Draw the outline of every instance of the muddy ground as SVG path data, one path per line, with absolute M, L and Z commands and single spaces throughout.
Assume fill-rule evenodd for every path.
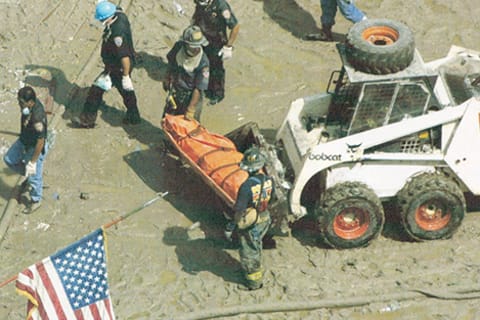
M 276 237 L 276 249 L 265 250 L 265 263 L 268 271 L 265 289 L 253 292 L 238 291 L 237 284 L 241 279 L 237 249 L 222 239 L 223 216 L 215 208 L 213 195 L 192 173 L 161 152 L 160 122 L 165 94 L 161 88 L 161 80 L 165 70 L 165 55 L 187 25 L 193 10 L 193 1 L 177 0 L 186 13 L 179 14 L 171 0 L 121 1 L 130 18 L 140 63 L 132 76 L 144 122 L 138 127 L 121 126 L 125 109 L 117 92 L 106 94 L 97 126 L 94 130 L 73 129 L 68 125 L 70 117 L 79 112 L 91 81 L 101 70 L 98 48 L 101 28 L 93 19 L 95 1 L 0 0 L 1 27 L 0 32 L 0 151 L 3 155 L 16 138 L 19 121 L 16 92 L 30 73 L 45 69 L 54 76 L 57 86 L 54 96 L 57 138 L 46 162 L 43 208 L 29 216 L 21 214 L 22 206 L 14 200 L 9 201 L 18 178 L 1 163 L 0 205 L 3 212 L 13 212 L 8 230 L 0 244 L 0 282 L 122 214 L 133 210 L 154 197 L 157 192 L 170 192 L 166 197 L 107 231 L 109 283 L 117 319 L 162 319 L 199 318 L 207 310 L 256 305 L 258 312 L 230 317 L 241 319 L 480 319 L 478 300 L 444 300 L 412 294 L 412 289 L 439 290 L 442 297 L 463 289 L 479 288 L 480 257 L 478 250 L 480 231 L 480 213 L 470 212 L 457 234 L 450 240 L 421 243 L 407 242 L 396 222 L 388 222 L 382 236 L 366 248 L 341 251 L 326 248 L 318 241 L 314 225 L 308 217 L 294 224 L 291 237 Z M 215 107 L 204 106 L 202 122 L 212 132 L 225 133 L 251 120 L 257 121 L 265 134 L 271 137 L 279 126 L 291 100 L 324 90 L 332 70 L 341 67 L 334 43 L 309 42 L 302 40 L 304 34 L 318 29 L 320 12 L 319 0 L 230 0 L 242 26 L 232 60 L 227 62 L 227 98 Z M 372 18 L 383 17 L 403 21 L 414 31 L 417 47 L 427 62 L 446 55 L 451 44 L 480 50 L 480 8 L 475 0 L 456 1 L 438 0 L 401 1 L 395 0 L 361 0 L 356 3 Z M 14 283 L 0 289 L 0 319 L 23 319 L 26 301 L 15 294 Z M 301 302 L 311 306 L 325 299 L 348 303 L 353 299 L 365 299 L 366 303 L 355 307 L 309 309 L 304 305 L 291 312 L 259 313 L 270 306 L 296 307 Z M 341 41 L 351 24 L 338 15 L 335 39 Z M 190 231 L 189 226 L 198 221 L 201 226 Z

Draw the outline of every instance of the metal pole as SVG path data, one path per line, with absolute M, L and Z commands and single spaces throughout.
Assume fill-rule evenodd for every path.
M 168 193 L 168 191 L 161 193 L 157 193 L 156 197 L 146 202 L 142 205 L 135 209 L 129 212 L 102 226 L 105 230 L 116 224 L 126 219 L 132 215 L 145 208 L 149 206 L 161 198 L 164 198 Z

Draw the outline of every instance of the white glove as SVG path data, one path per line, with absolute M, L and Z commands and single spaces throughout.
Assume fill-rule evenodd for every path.
M 132 82 L 130 76 L 126 75 L 128 76 L 123 75 L 125 76 L 122 76 L 122 86 L 124 90 L 128 91 L 132 91 L 134 90 Z
M 233 233 L 232 231 L 224 230 L 224 235 L 227 241 L 231 242 L 232 240 L 232 233 Z
M 232 240 L 232 236 L 234 229 L 235 231 L 236 225 L 233 221 L 229 221 L 225 226 L 224 235 L 227 240 L 231 242 Z
M 223 60 L 226 60 L 232 58 L 233 54 L 233 47 L 231 46 L 222 46 L 224 47 L 220 50 L 218 55 L 222 57 Z
M 112 85 L 111 76 L 110 78 L 109 74 L 103 73 L 96 78 L 93 84 L 94 85 L 104 90 L 104 91 L 108 91 L 111 89 Z
M 25 176 L 27 177 L 32 176 L 36 174 L 36 162 L 33 162 L 29 161 L 26 166 L 25 171 Z

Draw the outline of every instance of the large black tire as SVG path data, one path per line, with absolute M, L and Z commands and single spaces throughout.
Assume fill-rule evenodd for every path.
M 444 175 L 436 173 L 422 173 L 409 181 L 400 191 L 397 196 L 398 209 L 403 227 L 409 236 L 413 239 L 419 241 L 450 238 L 459 227 L 464 217 L 466 209 L 466 202 L 462 191 L 455 181 Z
M 385 220 L 383 208 L 379 199 L 373 191 L 369 187 L 362 183 L 358 182 L 344 182 L 336 185 L 326 190 L 321 206 L 317 209 L 317 215 L 320 228 L 325 243 L 334 248 L 341 249 L 346 249 L 366 246 L 381 233 Z
M 346 56 L 347 60 L 356 70 L 373 74 L 386 74 L 398 72 L 404 69 L 410 65 L 414 57 L 415 45 L 412 31 L 405 24 L 387 19 L 367 19 L 354 24 L 349 31 L 346 40 Z

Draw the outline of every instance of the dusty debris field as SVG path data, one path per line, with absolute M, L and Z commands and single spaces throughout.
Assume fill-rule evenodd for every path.
M 15 93 L 30 70 L 47 69 L 56 79 L 55 103 L 59 105 L 56 142 L 46 161 L 44 205 L 32 216 L 21 215 L 21 205 L 12 200 L 13 212 L 10 226 L 0 245 L 0 282 L 126 212 L 132 210 L 154 197 L 155 193 L 169 191 L 168 196 L 107 231 L 109 283 L 117 319 L 203 319 L 206 311 L 225 319 L 480 319 L 479 299 L 465 299 L 465 291 L 479 290 L 480 258 L 478 251 L 480 231 L 480 213 L 470 212 L 453 239 L 421 243 L 407 242 L 395 221 L 389 221 L 382 236 L 366 248 L 340 251 L 326 248 L 318 241 L 314 224 L 309 217 L 294 225 L 290 237 L 276 238 L 276 248 L 265 251 L 267 282 L 263 290 L 252 292 L 239 291 L 236 286 L 241 279 L 237 250 L 222 239 L 223 216 L 214 209 L 213 195 L 198 178 L 160 152 L 160 118 L 165 97 L 160 82 L 165 69 L 165 55 L 188 22 L 193 10 L 193 1 L 177 0 L 186 13 L 179 14 L 172 1 L 122 1 L 131 21 L 140 63 L 133 76 L 144 124 L 135 128 L 121 126 L 124 108 L 117 92 L 107 93 L 97 128 L 87 131 L 70 128 L 68 119 L 80 109 L 88 87 L 101 68 L 97 46 L 102 28 L 93 19 L 95 1 L 0 0 L 1 29 L 0 64 L 0 150 L 3 154 L 15 139 L 19 117 Z M 301 36 L 318 28 L 320 11 L 318 0 L 253 1 L 229 0 L 242 26 L 232 60 L 227 63 L 227 98 L 217 106 L 204 108 L 203 123 L 211 131 L 225 133 L 250 120 L 256 120 L 267 135 L 273 135 L 292 100 L 324 90 L 331 71 L 340 67 L 334 43 L 305 42 Z M 426 61 L 444 56 L 452 44 L 480 50 L 479 25 L 480 9 L 475 1 L 420 0 L 414 1 L 358 0 L 357 4 L 371 17 L 384 17 L 403 21 L 414 31 L 417 46 Z M 0 289 L 0 319 L 23 319 L 26 301 L 17 295 L 12 283 Z M 17 179 L 3 164 L 0 179 L 0 204 L 5 211 Z M 335 27 L 336 39 L 341 41 L 350 24 L 339 16 Z M 228 317 L 226 311 L 241 307 L 257 311 Z M 414 290 L 426 290 L 438 297 L 428 297 Z M 198 221 L 201 226 L 190 231 L 189 226 Z M 81 199 L 80 193 L 88 194 L 88 199 Z

